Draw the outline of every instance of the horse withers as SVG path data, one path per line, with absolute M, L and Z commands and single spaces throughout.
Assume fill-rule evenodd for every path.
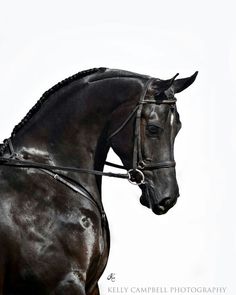
M 109 229 L 101 198 L 102 175 L 124 178 L 138 185 L 143 192 L 139 202 L 159 215 L 165 213 L 176 203 L 179 193 L 176 177 L 174 155 L 174 140 L 181 126 L 179 115 L 177 111 L 175 94 L 180 92 L 192 84 L 196 78 L 197 72 L 189 78 L 177 79 L 162 80 L 126 71 L 103 68 L 97 68 L 78 73 L 57 84 L 45 93 L 36 104 L 13 130 L 10 138 L 1 145 L 0 172 L 0 294 L 9 295 L 25 295 L 98 294 L 98 281 L 103 272 L 107 262 L 109 251 Z M 123 166 L 112 164 L 105 161 L 110 146 L 121 159 Z M 103 172 L 104 163 L 127 170 L 125 174 Z

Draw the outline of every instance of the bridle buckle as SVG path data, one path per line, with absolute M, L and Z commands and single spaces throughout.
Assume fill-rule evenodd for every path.
M 139 161 L 138 166 L 139 169 L 144 169 L 146 165 L 144 161 Z
M 145 181 L 145 177 L 142 171 L 138 169 L 131 169 L 129 170 L 128 171 L 128 180 L 131 184 L 136 185 L 140 185 L 144 183 Z

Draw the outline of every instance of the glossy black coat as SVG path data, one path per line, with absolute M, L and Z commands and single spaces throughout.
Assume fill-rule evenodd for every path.
M 102 220 L 98 208 L 85 198 L 37 169 L 26 169 L 0 166 L 0 294 L 12 295 L 43 294 L 99 294 L 97 283 L 106 265 L 109 252 L 109 229 L 107 221 Z M 53 165 L 80 167 L 91 169 L 102 170 L 109 148 L 113 148 L 127 169 L 132 168 L 133 136 L 135 115 L 120 132 L 109 141 L 107 139 L 120 125 L 137 104 L 146 82 L 150 77 L 126 71 L 101 68 L 82 77 L 67 80 L 47 93 L 47 99 L 43 99 L 12 134 L 12 142 L 15 150 L 23 159 Z M 177 110 L 171 111 L 168 105 L 147 105 L 142 109 L 141 134 L 143 146 L 143 155 L 146 161 L 174 160 L 173 149 L 174 139 L 181 126 Z M 175 203 L 179 194 L 174 168 L 145 171 L 146 183 L 140 186 L 142 190 L 141 203 L 157 214 L 166 213 Z M 156 78 L 148 91 L 146 96 L 168 99 L 190 85 L 195 80 L 195 76 L 174 81 L 171 86 Z M 80 184 L 102 207 L 101 194 L 101 177 L 84 173 L 60 172 L 63 176 Z M 10 156 L 7 146 L 3 151 L 3 157 Z

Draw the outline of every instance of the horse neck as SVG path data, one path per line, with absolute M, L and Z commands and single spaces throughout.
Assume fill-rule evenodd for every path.
M 128 98 L 126 94 L 120 95 L 120 91 L 134 94 L 132 86 L 127 81 L 121 90 L 120 85 L 116 85 L 105 88 L 99 91 L 96 87 L 81 87 L 77 85 L 73 85 L 53 94 L 30 119 L 16 134 L 13 139 L 13 144 L 16 152 L 20 154 L 26 159 L 37 162 L 46 163 L 53 165 L 57 165 L 102 170 L 109 147 L 106 143 L 106 128 L 110 115 L 114 109 Z M 82 185 L 96 198 L 100 198 L 101 188 L 101 178 L 91 174 L 81 173 L 68 173 L 68 176 L 79 182 Z M 130 93 L 126 90 L 129 85 Z M 113 93 L 118 93 L 116 97 Z

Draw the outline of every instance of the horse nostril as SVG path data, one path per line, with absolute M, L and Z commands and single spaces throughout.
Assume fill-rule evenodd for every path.
M 166 213 L 170 208 L 174 206 L 177 200 L 177 198 L 175 199 L 169 198 L 171 197 L 167 197 L 165 198 L 164 198 L 157 203 L 152 207 L 152 211 L 156 214 L 161 215 Z
M 165 198 L 161 200 L 158 205 L 160 205 L 158 206 L 164 208 L 169 205 L 170 205 L 171 201 L 171 198 Z
M 157 208 L 159 211 L 165 211 L 165 207 L 160 205 L 158 205 Z
M 158 204 L 156 205 L 154 205 L 154 207 L 152 209 L 154 213 L 160 215 L 165 213 L 165 207 L 162 206 Z

